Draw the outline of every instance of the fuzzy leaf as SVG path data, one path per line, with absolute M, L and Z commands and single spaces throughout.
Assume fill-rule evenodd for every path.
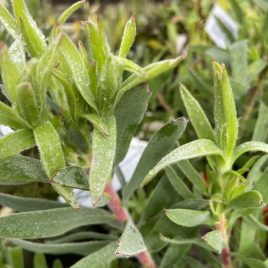
M 134 42 L 136 35 L 136 20 L 134 16 L 132 16 L 128 21 L 125 26 L 125 27 L 121 43 L 119 51 L 119 57 L 126 57 L 132 46 Z
M 61 144 L 60 139 L 55 129 L 51 123 L 49 122 L 48 122 L 43 125 L 39 127 L 34 130 L 34 135 L 39 151 L 41 160 L 45 170 L 49 178 L 54 178 L 58 171 L 64 168 L 65 164 L 64 155 L 63 153 Z
M 0 218 L 0 237 L 26 239 L 34 239 L 57 236 L 65 233 L 71 230 L 82 226 L 100 224 L 107 224 L 112 226 L 115 224 L 113 215 L 103 210 L 99 209 L 80 208 L 78 211 L 72 208 L 58 208 L 54 209 L 30 212 L 23 212 L 16 214 L 5 216 Z
M 123 233 L 118 242 L 118 246 L 115 253 L 116 255 L 129 257 L 137 254 L 146 250 L 146 247 L 144 243 L 143 238 L 141 234 L 137 228 L 132 222 L 128 222 L 125 228 Z
M 62 37 L 61 43 L 60 50 L 69 68 L 69 70 L 72 76 L 72 78 L 77 88 L 84 99 L 92 108 L 96 110 L 96 106 L 94 100 L 90 87 L 90 80 L 84 63 L 81 57 L 77 48 L 76 47 L 67 35 L 63 34 L 63 39 Z
M 114 242 L 112 243 L 111 243 L 106 246 L 95 252 L 82 259 L 75 264 L 70 267 L 71 268 L 89 268 L 87 267 L 94 268 L 106 268 L 110 262 L 116 258 L 115 254 L 114 253 L 116 249 L 117 246 L 115 242 Z
M 25 0 L 13 0 L 13 10 L 16 20 L 21 32 L 26 45 L 29 52 L 32 56 L 38 57 L 44 52 L 46 48 L 46 44 L 45 37 L 41 31 L 37 26 L 36 22 L 33 19 L 28 10 L 24 1 Z
M 80 167 L 72 166 L 71 167 L 67 167 L 59 171 L 53 180 L 57 183 L 62 185 L 65 186 L 81 189 L 88 190 L 88 179 L 85 173 Z
M 264 205 L 262 199 L 262 197 L 259 192 L 255 191 L 249 191 L 242 194 L 230 201 L 229 205 L 228 203 L 228 208 L 231 209 L 245 208 L 256 207 L 263 207 Z
M 0 57 L 1 75 L 4 86 L 4 90 L 5 94 L 7 97 L 11 102 L 15 102 L 16 100 L 16 86 L 18 82 L 20 75 L 20 73 L 15 64 L 11 59 L 7 49 L 8 48 L 4 47 L 1 52 Z
M 182 98 L 188 114 L 190 120 L 196 132 L 199 139 L 208 139 L 214 142 L 215 142 L 215 136 L 211 126 L 207 117 L 199 103 L 197 101 L 186 88 L 182 85 L 181 84 L 180 90 Z
M 39 160 L 19 155 L 0 160 L 0 185 L 9 185 L 24 184 L 34 182 L 48 182 L 48 178 L 43 170 L 42 165 Z
M 90 241 L 86 242 L 68 243 L 59 243 L 61 244 L 53 243 L 54 244 L 46 243 L 39 243 L 21 240 L 15 239 L 11 239 L 10 242 L 15 245 L 32 252 L 37 252 L 54 255 L 63 254 L 74 254 L 86 256 L 98 250 L 106 245 L 108 243 L 105 241 Z
M 89 177 L 89 183 L 92 200 L 93 205 L 97 205 L 96 204 L 102 196 L 106 184 L 111 177 L 112 173 L 113 165 L 115 157 L 116 145 L 116 122 L 115 117 L 112 116 L 102 119 L 106 121 L 107 130 L 109 135 L 104 135 L 94 128 L 93 135 L 93 144 L 92 155 L 93 155 Z
M 9 48 L 8 52 L 11 60 L 12 60 L 13 63 L 15 63 L 19 70 L 23 70 L 26 64 L 26 57 L 25 53 L 24 46 L 21 36 L 18 36 Z
M 21 129 L 9 134 L 9 135 L 0 138 L 0 159 L 1 159 L 16 155 L 20 153 L 25 150 L 27 150 L 31 148 L 35 145 L 33 134 L 31 130 Z
M 222 155 L 222 152 L 212 141 L 204 139 L 199 139 L 201 140 L 196 140 L 189 143 L 185 144 L 174 150 L 160 160 L 154 168 L 150 170 L 148 174 L 144 179 L 141 185 L 141 187 L 150 182 L 159 171 L 170 165 L 180 161 L 183 160 L 209 155 Z
M 234 147 L 235 147 L 238 133 L 238 123 L 235 104 L 232 90 L 229 81 L 228 75 L 226 70 L 224 66 L 215 62 L 213 63 L 214 77 L 215 99 L 214 109 L 215 131 L 218 146 L 223 150 L 225 156 L 229 157 L 232 155 Z
M 105 121 L 103 122 L 101 117 L 98 116 L 94 114 L 85 114 L 83 115 L 82 116 L 82 117 L 88 120 L 94 127 L 96 129 L 103 135 L 108 135 L 108 131 L 106 126 L 105 123 L 106 123 Z
M 115 165 L 122 161 L 126 154 L 129 147 L 130 142 L 134 135 L 136 130 L 142 119 L 146 110 L 151 94 L 149 88 L 145 86 L 141 86 L 134 89 L 125 93 L 115 109 L 115 113 L 117 126 L 117 141 L 116 156 Z
M 19 34 L 17 25 L 15 20 L 11 14 L 9 12 L 3 5 L 4 4 L 0 3 L 0 21 L 4 26 L 5 28 L 14 39 L 16 39 Z
M 43 199 L 35 198 L 31 198 L 21 197 L 9 194 L 1 193 L 0 194 L 0 204 L 7 207 L 11 208 L 17 212 L 35 211 L 42 210 L 64 207 L 68 206 L 66 204 L 55 201 Z
M 20 117 L 16 111 L 2 102 L 0 102 L 0 124 L 3 125 L 8 126 L 13 129 L 30 128 L 32 127 L 24 120 L 24 119 Z
M 209 245 L 219 253 L 221 253 L 225 245 L 224 241 L 222 240 L 222 236 L 220 232 L 216 230 L 209 232 L 202 236 L 202 240 L 203 238 L 208 245 Z
M 210 214 L 208 211 L 203 211 L 184 209 L 169 209 L 165 211 L 166 215 L 170 220 L 178 225 L 188 227 L 192 227 L 208 223 L 208 221 L 211 221 Z
M 250 141 L 252 142 L 246 142 L 236 147 L 236 148 L 234 151 L 232 158 L 232 163 L 233 163 L 243 154 L 247 152 L 258 151 L 266 153 L 268 153 L 268 146 L 266 143 L 260 142 Z
M 259 110 L 258 112 L 258 116 L 254 129 L 252 140 L 253 141 L 265 142 L 267 138 L 268 132 L 267 126 L 268 118 L 268 109 L 266 105 L 262 102 L 260 102 Z
M 157 132 L 153 135 L 144 151 L 142 156 L 129 183 L 127 185 L 123 191 L 123 196 L 124 200 L 128 200 L 134 192 L 136 190 L 137 190 L 144 177 L 149 171 L 152 168 L 171 150 L 172 150 L 180 136 L 181 136 L 186 127 L 187 123 L 186 118 L 180 118 L 177 120 L 172 120 L 166 124 Z

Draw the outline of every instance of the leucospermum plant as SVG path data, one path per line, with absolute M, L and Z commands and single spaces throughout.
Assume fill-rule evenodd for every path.
M 142 237 L 130 216 L 121 206 L 118 198 L 109 183 L 114 168 L 124 157 L 137 127 L 145 112 L 151 93 L 143 83 L 173 68 L 181 61 L 183 57 L 153 63 L 145 67 L 141 67 L 126 58 L 135 38 L 136 31 L 135 18 L 130 18 L 126 25 L 118 53 L 114 54 L 111 50 L 100 18 L 91 18 L 83 24 L 87 40 L 87 46 L 81 42 L 77 45 L 62 31 L 61 26 L 73 12 L 83 5 L 84 1 L 76 2 L 60 16 L 50 35 L 45 37 L 30 14 L 24 0 L 14 0 L 12 3 L 13 15 L 0 3 L 0 21 L 14 40 L 10 47 L 1 43 L 0 61 L 5 101 L 0 103 L 0 124 L 8 126 L 14 131 L 10 134 L 0 138 L 0 184 L 17 185 L 35 182 L 50 183 L 71 207 L 57 202 L 39 199 L 22 198 L 1 194 L 1 203 L 20 213 L 0 218 L 0 238 L 10 238 L 12 243 L 28 250 L 53 254 L 72 253 L 87 256 L 72 267 L 104 267 L 117 257 L 114 253 L 125 256 L 137 255 L 141 264 L 150 267 L 156 267 L 144 243 Z M 102 205 L 104 190 L 111 202 L 110 207 L 115 216 L 104 209 L 81 208 L 75 211 L 78 206 L 72 192 L 74 188 L 89 190 L 93 205 Z M 115 234 L 104 236 L 95 232 L 74 232 L 61 240 L 60 236 L 72 230 L 91 225 L 103 225 L 111 227 Z M 185 124 L 185 120 L 169 122 L 162 132 L 162 137 L 171 135 L 165 129 L 170 127 L 175 134 L 168 148 L 172 147 L 174 140 L 178 138 Z M 122 221 L 128 221 L 118 246 L 115 241 L 122 230 Z M 20 239 L 45 239 L 48 245 Z M 70 243 L 70 242 L 83 239 L 93 238 L 88 242 Z M 138 188 L 139 183 L 135 182 L 135 186 L 131 190 Z
M 178 239 L 173 237 L 161 236 L 163 241 L 177 245 L 194 244 L 201 247 L 204 251 L 217 252 L 222 257 L 218 260 L 213 257 L 209 267 L 268 267 L 260 247 L 254 243 L 254 239 L 261 239 L 257 230 L 268 230 L 262 222 L 262 211 L 264 204 L 263 200 L 267 200 L 264 183 L 264 179 L 258 180 L 261 176 L 256 176 L 257 172 L 266 160 L 266 156 L 261 157 L 250 170 L 256 159 L 255 155 L 251 157 L 237 170 L 236 163 L 243 154 L 254 151 L 268 152 L 268 145 L 261 142 L 250 141 L 237 145 L 238 141 L 239 126 L 233 94 L 225 67 L 215 62 L 213 66 L 215 99 L 214 108 L 214 130 L 199 103 L 182 84 L 181 89 L 181 96 L 187 112 L 198 139 L 182 145 L 162 158 L 149 172 L 142 181 L 142 186 L 150 182 L 162 169 L 166 169 L 166 175 L 179 194 L 186 200 L 178 203 L 175 208 L 165 210 L 166 216 L 175 224 L 195 230 L 195 236 L 191 236 L 187 239 Z M 202 180 L 188 160 L 202 156 L 206 157 L 207 163 Z M 179 168 L 193 184 L 193 193 L 176 172 Z M 191 265 L 200 265 L 191 267 L 203 267 L 198 261 L 190 260 Z M 185 257 L 190 248 L 181 248 Z M 200 226 L 207 226 L 202 229 L 195 229 Z M 173 164 L 177 166 L 169 167 Z M 185 263 L 181 259 L 181 264 Z

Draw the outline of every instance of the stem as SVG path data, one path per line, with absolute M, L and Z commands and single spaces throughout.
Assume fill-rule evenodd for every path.
M 129 221 L 127 220 L 132 220 L 130 215 L 127 210 L 123 208 L 122 203 L 118 195 L 114 190 L 112 186 L 111 182 L 108 182 L 105 188 L 105 192 L 110 198 L 108 204 L 109 209 L 110 209 L 115 216 L 117 221 L 122 222 Z M 136 257 L 142 266 L 148 268 L 156 268 L 156 265 L 153 260 L 148 250 L 146 250 L 136 255 Z
M 216 223 L 216 228 L 221 234 L 223 240 L 226 246 L 223 249 L 221 253 L 221 257 L 223 264 L 225 268 L 232 268 L 230 256 L 230 249 L 228 243 L 229 245 L 228 238 L 226 228 L 226 222 L 224 214 L 223 213 L 220 217 L 219 223 L 217 225 Z

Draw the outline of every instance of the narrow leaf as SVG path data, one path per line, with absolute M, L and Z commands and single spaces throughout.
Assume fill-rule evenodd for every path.
M 190 120 L 196 132 L 199 139 L 208 139 L 214 142 L 215 142 L 215 136 L 211 126 L 207 117 L 200 105 L 197 101 L 186 88 L 182 85 L 181 84 L 180 90 L 182 98 L 188 114 Z
M 10 266 L 16 268 L 24 268 L 24 263 L 23 252 L 21 248 L 16 247 L 14 248 L 8 248 L 8 258 Z
M 41 160 L 45 170 L 49 178 L 53 178 L 60 169 L 64 168 L 65 164 L 65 162 L 61 144 L 60 139 L 55 129 L 51 123 L 49 122 L 48 122 L 43 125 L 39 127 L 34 130 L 34 135 L 39 151 Z
M 212 219 L 210 217 L 210 213 L 207 211 L 203 211 L 184 209 L 169 209 L 165 211 L 166 215 L 170 220 L 178 225 L 188 227 L 192 227 L 207 223 L 207 222 Z
M 137 190 L 144 177 L 149 171 L 152 168 L 171 150 L 172 150 L 180 136 L 181 136 L 186 127 L 187 123 L 186 118 L 179 118 L 181 119 L 171 121 L 166 124 L 157 132 L 153 135 L 144 151 L 142 156 L 140 160 L 130 181 L 124 189 L 123 192 L 123 196 L 124 200 L 128 200 L 135 190 Z
M 27 46 L 27 48 L 31 55 L 34 56 L 38 57 L 45 51 L 46 45 L 45 37 L 41 31 L 37 26 L 36 22 L 33 19 L 28 10 L 24 1 L 25 0 L 14 0 L 13 3 L 13 11 L 18 25 L 22 34 L 24 40 Z
M 113 215 L 103 210 L 99 209 L 80 208 L 78 211 L 72 208 L 58 208 L 54 209 L 30 212 L 23 212 L 3 217 L 0 218 L 0 237 L 26 239 L 34 239 L 57 236 L 65 233 L 71 230 L 82 226 L 100 224 L 107 224 L 112 226 L 115 224 Z
M 228 75 L 226 70 L 224 66 L 214 62 L 213 66 L 214 72 L 214 83 L 215 93 L 214 116 L 216 128 L 215 130 L 217 142 L 219 146 L 224 152 L 227 157 L 231 156 L 236 143 L 238 132 L 238 122 L 236 114 L 236 109 L 232 90 L 229 81 Z
M 265 142 L 267 138 L 268 132 L 267 123 L 268 125 L 268 109 L 266 105 L 262 102 L 260 102 L 259 110 L 258 112 L 258 116 L 254 129 L 252 140 L 253 141 Z
M 19 34 L 18 28 L 15 20 L 6 8 L 4 7 L 2 3 L 0 3 L 0 21 L 4 26 L 5 28 L 14 39 L 16 39 Z
M 181 146 L 162 158 L 153 169 L 151 169 L 144 179 L 141 186 L 143 186 L 151 181 L 156 174 L 161 170 L 170 165 L 180 161 L 183 160 L 209 155 L 222 155 L 222 152 L 212 141 L 204 139 L 200 139 L 200 140 L 193 141 L 184 145 Z
M 35 145 L 33 134 L 31 130 L 21 129 L 1 138 L 0 139 L 0 159 L 1 159 L 16 155 L 22 152 L 31 148 Z
M 34 267 L 43 268 L 47 268 L 47 265 L 45 255 L 41 253 L 38 253 L 34 255 Z
M 43 169 L 41 162 L 35 159 L 19 155 L 0 160 L 0 185 L 9 185 L 24 184 L 34 182 L 48 182 L 48 178 Z
M 141 234 L 137 228 L 132 222 L 128 222 L 125 228 L 123 233 L 118 242 L 118 246 L 115 253 L 117 255 L 129 257 L 137 254 L 146 250 L 146 247 L 144 243 L 143 238 Z
M 104 119 L 107 127 L 108 135 L 101 134 L 98 130 L 94 129 L 93 134 L 93 144 L 92 155 L 93 155 L 89 177 L 89 183 L 92 200 L 94 206 L 102 196 L 106 184 L 111 177 L 112 173 L 113 165 L 115 157 L 116 145 L 116 122 L 115 117 L 111 116 Z
M 126 57 L 132 46 L 134 42 L 136 35 L 136 21 L 135 16 L 132 16 L 128 21 L 125 26 L 125 27 L 121 43 L 119 51 L 119 57 Z

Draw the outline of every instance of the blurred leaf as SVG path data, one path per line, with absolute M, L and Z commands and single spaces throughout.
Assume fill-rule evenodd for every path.
M 12 268 L 24 268 L 24 263 L 23 252 L 21 248 L 16 247 L 14 248 L 8 248 L 8 256 L 9 262 Z
M 264 70 L 267 65 L 266 61 L 262 60 L 263 59 L 259 59 L 255 61 L 248 66 L 247 74 L 248 80 L 249 83 L 253 81 L 258 79 L 258 77 L 263 70 Z
M 57 236 L 66 233 L 66 232 L 79 227 L 88 225 L 107 224 L 111 226 L 115 226 L 114 218 L 111 214 L 104 210 L 98 209 L 81 208 L 78 210 L 71 208 L 58 208 L 54 209 L 30 212 L 23 212 L 16 214 L 5 216 L 0 218 L 0 237 L 9 238 L 30 239 L 34 239 Z
M 10 239 L 10 242 L 15 245 L 28 251 L 34 252 L 38 252 L 46 254 L 56 255 L 67 254 L 74 254 L 86 256 L 98 250 L 103 247 L 107 244 L 107 241 L 89 241 L 85 242 L 67 243 L 62 243 L 58 244 L 54 243 L 53 244 L 47 243 L 39 243 L 22 240 L 14 239 Z
M 21 197 L 13 195 L 2 193 L 0 193 L 0 203 L 2 206 L 6 206 L 10 208 L 11 208 L 17 212 L 21 212 L 34 211 L 50 209 L 56 208 L 65 207 L 68 205 L 57 201 L 45 200 L 47 199 L 31 198 Z
M 34 254 L 34 267 L 37 268 L 37 267 L 40 268 L 48 268 L 46 261 L 45 255 L 42 253 L 38 253 Z
M 212 141 L 204 139 L 199 139 L 201 140 L 196 140 L 183 145 L 174 150 L 170 153 L 161 159 L 153 169 L 151 169 L 144 179 L 141 185 L 142 186 L 143 186 L 151 181 L 156 174 L 161 170 L 170 165 L 180 161 L 208 155 L 222 155 L 222 152 Z
M 225 245 L 224 241 L 222 240 L 222 236 L 220 232 L 216 230 L 209 232 L 202 236 L 202 239 L 204 239 L 206 243 L 212 247 L 214 249 L 220 254 L 222 251 Z
M 265 11 L 267 11 L 268 9 L 268 3 L 264 0 L 253 0 L 254 3 L 258 6 Z
M 90 172 L 89 177 L 89 185 L 93 206 L 99 201 L 103 194 L 106 184 L 111 178 L 115 156 L 116 146 L 116 121 L 114 116 L 110 116 L 103 119 L 107 127 L 108 135 L 104 135 L 94 128 L 93 135 L 93 140 L 92 159 Z
M 230 2 L 232 9 L 233 10 L 235 15 L 237 19 L 240 24 L 243 22 L 243 13 L 242 9 L 240 5 L 240 2 L 236 0 L 230 0 Z
M 253 138 L 252 136 L 252 141 L 266 142 L 266 140 L 268 132 L 268 127 L 267 129 L 268 123 L 268 107 L 262 102 L 260 102 L 259 110 L 258 112 L 258 116 L 254 129 Z
M 232 155 L 234 147 L 235 147 L 238 133 L 238 123 L 235 104 L 231 87 L 230 86 L 228 75 L 226 70 L 224 66 L 215 62 L 213 63 L 214 75 L 214 82 L 215 96 L 214 111 L 215 131 L 217 143 L 219 147 L 223 150 L 225 156 L 229 157 Z
M 27 47 L 27 49 L 32 56 L 40 57 L 46 48 L 46 44 L 45 37 L 42 32 L 37 26 L 36 22 L 33 19 L 28 10 L 24 1 L 25 0 L 14 0 L 13 3 L 13 10 L 17 23 Z
M 10 58 L 12 61 L 12 62 L 16 64 L 19 70 L 21 70 L 25 67 L 26 63 L 26 57 L 25 53 L 24 46 L 22 39 L 20 36 L 17 36 L 15 40 L 10 46 L 8 51 Z
M 135 132 L 143 117 L 147 107 L 151 94 L 150 90 L 146 86 L 142 86 L 134 89 L 125 93 L 115 109 L 115 113 L 117 126 L 117 141 L 116 156 L 115 165 L 122 161 L 126 154 L 130 144 L 131 140 L 135 134 Z
M 191 227 L 197 226 L 203 224 L 211 223 L 212 219 L 210 217 L 210 213 L 207 211 L 203 211 L 184 209 L 169 209 L 165 211 L 167 217 L 172 221 L 180 226 Z
M 35 145 L 33 134 L 31 130 L 22 129 L 11 133 L 5 136 L 0 138 L 0 159 L 1 159 L 16 155 L 20 153 L 25 150 L 27 150 L 31 148 Z
M 183 85 L 181 85 L 180 90 L 184 105 L 185 105 L 190 121 L 192 124 L 199 139 L 208 139 L 214 142 L 215 142 L 215 136 L 210 123 L 207 117 L 199 103 Z
M 166 173 L 169 180 L 171 184 L 178 194 L 184 199 L 193 199 L 194 197 L 194 195 L 187 186 L 182 179 L 171 166 L 166 168 Z
M 117 247 L 116 243 L 110 243 L 110 244 L 95 252 L 82 259 L 75 264 L 70 267 L 71 268 L 89 268 L 87 267 L 94 268 L 106 268 L 109 263 L 116 258 L 115 254 L 114 253 Z
M 50 122 L 46 122 L 46 123 L 39 127 L 34 130 L 34 134 L 37 145 L 39 150 L 41 161 L 46 172 L 49 178 L 54 178 L 58 171 L 64 168 L 65 164 L 64 155 L 62 149 L 61 142 L 56 130 Z
M 143 153 L 142 157 L 141 157 L 133 175 L 130 181 L 126 186 L 123 191 L 123 199 L 128 200 L 131 196 L 138 188 L 144 177 L 154 165 L 166 155 L 169 151 L 173 149 L 177 141 L 182 134 L 185 129 L 187 122 L 185 118 L 181 118 L 176 120 L 172 120 L 164 125 L 160 130 L 153 135 Z
M 260 176 L 256 182 L 253 188 L 255 190 L 259 192 L 262 196 L 264 202 L 267 203 L 268 203 L 268 186 L 267 182 L 268 168 L 266 168 L 262 174 Z M 265 161 L 267 159 L 266 157 Z
M 14 129 L 27 128 L 31 128 L 31 126 L 22 118 L 19 115 L 16 111 L 2 102 L 0 102 L 0 124 L 7 126 L 8 126 Z
M 254 207 L 263 207 L 263 204 L 262 197 L 259 192 L 255 191 L 249 191 L 242 194 L 235 198 L 228 204 L 228 208 L 231 209 L 245 208 Z
M 115 253 L 116 255 L 129 257 L 137 254 L 142 252 L 146 250 L 146 247 L 144 243 L 143 238 L 141 234 L 137 228 L 132 222 L 128 222 L 125 228 L 123 233 L 118 242 L 118 246 Z
M 0 185 L 12 185 L 29 183 L 34 182 L 48 182 L 48 178 L 42 167 L 42 164 L 38 160 L 31 158 L 18 155 L 0 160 Z

